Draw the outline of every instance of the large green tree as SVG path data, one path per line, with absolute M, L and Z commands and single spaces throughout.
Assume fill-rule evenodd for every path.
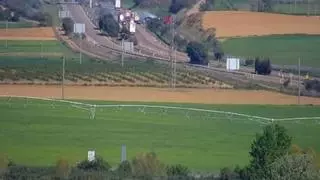
M 262 134 L 257 134 L 255 139 L 251 146 L 251 150 L 249 153 L 251 157 L 251 160 L 248 168 L 250 173 L 250 179 L 264 179 L 268 177 L 269 173 L 268 169 L 277 159 L 282 157 L 288 154 L 290 149 L 291 145 L 292 138 L 287 134 L 287 130 L 283 127 L 277 124 L 272 124 L 265 127 Z

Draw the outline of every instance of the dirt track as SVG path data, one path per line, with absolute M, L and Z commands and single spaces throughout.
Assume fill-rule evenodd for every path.
M 40 27 L 42 28 L 20 28 L 8 29 L 7 33 L 6 30 L 7 29 L 0 29 L 0 40 L 56 40 L 56 38 L 53 30 L 50 26 L 49 28 L 45 27 Z
M 231 11 L 212 11 L 204 14 L 202 24 L 205 29 L 212 28 L 216 28 L 216 36 L 220 38 L 223 37 L 250 36 L 257 35 L 286 34 L 320 34 L 320 17 L 295 16 L 291 15 L 286 15 L 266 13 L 251 12 Z
M 120 87 L 103 87 L 69 86 L 65 88 L 65 97 L 69 99 L 83 99 L 100 100 L 123 101 L 134 101 L 157 102 L 171 102 L 192 103 L 215 104 L 297 104 L 297 97 L 285 95 L 277 93 L 262 91 L 231 90 L 211 89 L 177 89 L 175 93 L 168 89 L 146 88 Z M 45 86 L 37 85 L 39 86 L 23 85 L 0 85 L 0 95 L 34 96 L 38 97 L 61 98 L 61 86 Z M 301 104 L 315 104 L 320 105 L 320 98 L 301 97 Z

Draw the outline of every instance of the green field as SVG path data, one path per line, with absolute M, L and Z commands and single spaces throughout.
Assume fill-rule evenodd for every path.
M 35 25 L 33 23 L 25 21 L 20 21 L 22 22 L 12 22 L 8 23 L 8 28 L 25 28 L 34 27 Z M 5 21 L 0 21 L 0 29 L 3 29 L 7 27 L 5 26 L 7 26 Z
M 26 52 L 62 52 L 67 50 L 65 46 L 63 46 L 61 42 L 55 40 L 45 41 L 32 41 L 14 40 L 8 40 L 7 42 L 8 48 L 2 48 L 0 49 L 0 53 L 15 52 L 21 52 L 19 53 Z M 5 46 L 6 41 L 4 40 L 0 40 L 0 46 Z
M 320 13 L 320 6 L 319 1 L 314 0 L 310 0 L 309 5 L 305 2 L 306 3 L 297 3 L 295 6 L 294 1 L 290 4 L 281 3 L 273 2 L 272 12 L 275 13 L 287 14 L 302 15 L 319 15 Z M 252 6 L 250 5 L 254 5 L 256 9 L 256 4 L 249 0 L 216 0 L 215 3 L 215 10 L 231 10 L 233 6 L 233 8 L 239 10 L 243 10 L 247 11 L 248 10 L 252 10 Z
M 166 110 L 158 108 L 153 109 L 149 108 L 126 107 L 120 108 L 116 107 L 110 108 L 97 107 L 95 119 L 90 119 L 88 110 L 85 110 L 86 106 L 76 107 L 64 103 L 35 100 L 0 98 L 0 112 L 1 116 L 0 125 L 0 153 L 6 154 L 16 162 L 31 165 L 45 165 L 54 164 L 58 158 L 67 158 L 71 164 L 85 158 L 88 149 L 93 148 L 113 165 L 117 165 L 120 160 L 120 152 L 121 144 L 126 144 L 129 160 L 138 152 L 155 151 L 164 163 L 180 163 L 188 166 L 192 169 L 201 171 L 212 170 L 217 170 L 222 167 L 236 164 L 243 165 L 248 162 L 248 153 L 250 145 L 256 133 L 261 131 L 267 120 L 256 118 L 251 118 L 235 115 L 228 115 L 221 113 L 208 113 L 185 110 L 170 109 Z M 202 108 L 223 111 L 228 111 L 272 118 L 279 118 L 320 116 L 319 106 L 293 106 L 239 105 L 208 105 L 166 104 L 172 106 Z M 279 123 L 286 127 L 294 138 L 294 143 L 304 147 L 312 147 L 320 152 L 320 144 L 318 140 L 320 129 L 320 120 L 307 120 L 285 121 Z M 115 102 L 86 102 L 98 104 L 118 104 Z M 152 104 L 156 106 L 165 104 Z
M 282 65 L 293 65 L 297 64 L 299 58 L 301 58 L 301 65 L 305 66 L 320 67 L 320 53 L 319 48 L 320 40 L 320 36 L 294 35 L 271 35 L 273 36 L 250 37 L 229 39 L 225 41 L 223 41 L 222 45 L 225 53 L 245 58 L 249 57 L 253 58 L 258 56 L 261 57 L 270 57 L 272 63 Z

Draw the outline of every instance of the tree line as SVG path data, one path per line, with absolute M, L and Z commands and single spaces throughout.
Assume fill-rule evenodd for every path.
M 88 179 L 88 178 L 97 180 L 104 179 L 167 179 L 171 180 L 178 179 L 201 179 L 224 180 L 319 180 L 320 176 L 320 158 L 313 149 L 303 149 L 296 145 L 292 145 L 292 138 L 284 127 L 274 123 L 264 127 L 262 133 L 258 133 L 253 141 L 249 152 L 250 160 L 249 164 L 243 167 L 237 166 L 234 168 L 225 167 L 221 169 L 219 174 L 214 174 L 197 178 L 193 176 L 191 170 L 186 166 L 180 164 L 166 165 L 160 161 L 156 154 L 152 152 L 139 154 L 130 161 L 124 161 L 118 165 L 115 169 L 112 169 L 110 164 L 99 155 L 92 161 L 84 160 L 71 167 L 67 160 L 62 159 L 58 160 L 55 166 L 49 167 L 38 167 L 38 168 L 19 165 L 10 160 L 6 159 L 1 163 L 4 168 L 0 173 L 0 178 L 7 180 L 24 178 L 39 179 Z
M 4 6 L 7 9 L 4 9 L 0 8 L 0 20 L 6 20 L 14 22 L 18 22 L 20 20 L 20 16 L 31 20 L 38 21 L 40 26 L 51 26 L 52 24 L 52 18 L 50 14 L 45 12 L 43 12 L 43 8 L 44 2 L 48 3 L 52 3 L 51 2 L 36 0 L 2 0 L 1 2 L 0 0 L 0 5 Z

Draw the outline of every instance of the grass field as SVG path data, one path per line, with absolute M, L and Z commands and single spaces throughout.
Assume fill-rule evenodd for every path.
M 96 119 L 89 119 L 89 111 L 66 104 L 46 102 L 37 100 L 14 99 L 1 98 L 0 103 L 1 124 L 0 133 L 0 153 L 6 154 L 16 162 L 31 165 L 43 165 L 54 164 L 58 158 L 62 157 L 68 159 L 70 163 L 74 163 L 85 158 L 88 149 L 93 148 L 114 166 L 120 161 L 120 152 L 121 144 L 127 144 L 128 159 L 131 159 L 136 153 L 154 150 L 164 163 L 180 163 L 188 166 L 193 169 L 202 171 L 211 170 L 217 170 L 222 167 L 236 164 L 243 165 L 248 162 L 248 153 L 250 145 L 256 133 L 261 131 L 264 124 L 259 119 L 242 117 L 234 115 L 230 116 L 216 113 L 204 113 L 182 110 L 169 110 L 145 108 L 144 110 L 132 107 L 116 108 L 96 108 Z M 273 106 L 233 105 L 204 105 L 168 104 L 172 106 L 192 107 L 234 112 L 273 118 L 299 117 L 306 116 L 320 116 L 319 106 Z M 320 130 L 319 120 L 300 120 L 298 121 L 284 121 L 280 123 L 288 128 L 289 132 L 294 138 L 294 143 L 298 144 L 303 147 L 312 147 L 320 152 L 320 144 L 317 137 Z M 90 102 L 90 103 L 103 104 L 111 104 L 111 102 L 99 102 Z
M 305 66 L 320 67 L 320 53 L 318 45 L 320 44 L 320 36 L 291 35 L 276 35 L 272 36 L 253 37 L 239 38 L 234 38 L 225 40 L 222 44 L 224 50 L 227 54 L 231 54 L 235 56 L 246 57 L 270 57 L 272 63 L 282 65 L 290 65 L 297 64 L 299 56 L 301 59 L 301 64 Z
M 36 52 L 40 53 L 41 51 L 44 52 L 59 52 L 66 51 L 66 47 L 62 45 L 62 43 L 58 41 L 54 40 L 48 41 L 28 41 L 14 40 L 11 40 L 7 41 L 8 48 L 2 48 L 0 49 L 0 53 L 4 53 L 22 52 Z M 6 42 L 5 40 L 0 40 L 0 47 L 4 47 Z
M 8 28 L 25 28 L 34 27 L 35 25 L 33 23 L 25 21 L 20 21 L 22 22 L 18 22 L 16 23 L 12 22 L 8 23 Z M 6 22 L 4 21 L 0 21 L 0 29 L 6 28 Z

